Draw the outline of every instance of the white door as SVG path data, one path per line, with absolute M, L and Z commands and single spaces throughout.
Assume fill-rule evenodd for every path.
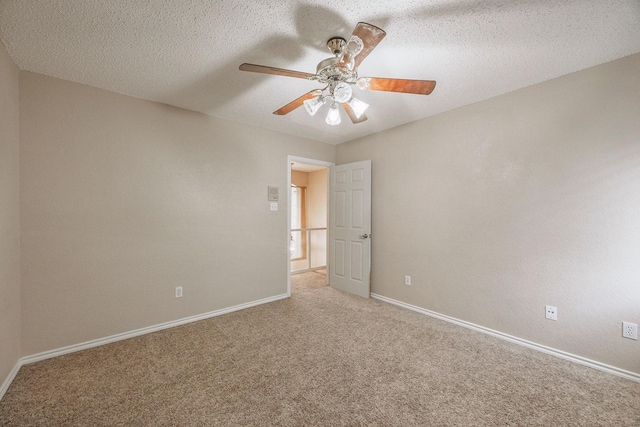
M 368 298 L 370 294 L 370 263 L 371 241 L 371 161 L 367 160 L 348 164 L 330 167 L 329 234 L 330 238 L 329 257 L 329 284 L 334 288 Z

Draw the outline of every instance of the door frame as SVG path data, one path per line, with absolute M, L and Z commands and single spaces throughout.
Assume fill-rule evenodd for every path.
M 291 186 L 291 163 L 302 163 L 329 168 L 336 165 L 334 164 L 336 163 L 319 160 L 290 155 L 287 155 L 287 178 L 286 199 L 287 203 L 286 222 L 286 228 L 287 232 L 286 239 L 286 251 L 287 285 L 287 297 L 291 297 L 291 262 L 289 250 L 289 244 L 291 233 L 291 207 L 290 192 L 289 190 Z M 327 241 L 328 239 L 329 215 L 329 209 L 327 209 Z M 327 243 L 327 272 L 329 265 L 329 246 Z M 327 173 L 327 192 L 329 191 L 329 182 L 330 174 Z M 327 193 L 327 204 L 329 203 L 329 198 Z M 327 282 L 328 280 L 328 273 L 327 275 Z

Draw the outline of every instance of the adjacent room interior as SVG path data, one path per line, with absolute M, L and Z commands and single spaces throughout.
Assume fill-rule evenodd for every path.
M 0 2 L 0 414 L 16 378 L 41 365 L 84 368 L 105 360 L 100 379 L 108 383 L 113 370 L 142 380 L 146 372 L 128 361 L 183 349 L 187 358 L 199 346 L 212 345 L 211 362 L 198 373 L 240 365 L 243 371 L 233 388 L 216 376 L 216 406 L 200 406 L 215 413 L 234 392 L 247 400 L 228 406 L 218 424 L 252 424 L 270 418 L 285 424 L 334 423 L 383 424 L 395 419 L 418 424 L 428 416 L 445 424 L 470 425 L 473 416 L 493 417 L 490 406 L 513 420 L 543 421 L 545 410 L 564 415 L 564 426 L 593 415 L 594 425 L 635 425 L 640 403 L 640 261 L 640 6 L 637 1 L 595 2 L 434 2 L 416 11 L 411 1 L 342 8 L 340 2 L 286 2 L 272 8 L 236 1 L 214 5 L 168 1 L 159 6 L 112 2 Z M 297 109 L 280 116 L 277 109 L 306 91 L 319 100 L 313 80 L 242 72 L 243 62 L 310 72 L 327 53 L 327 38 L 340 35 L 346 39 L 363 19 L 388 33 L 359 69 L 363 74 L 438 81 L 430 95 L 352 90 L 369 105 L 364 123 L 352 118 L 350 106 L 340 106 L 341 124 L 328 124 L 335 102 L 311 116 L 301 98 Z M 320 286 L 332 261 L 327 238 L 329 165 L 371 160 L 370 300 Z M 608 397 L 586 391 L 604 412 L 588 414 L 528 401 L 522 382 L 554 380 L 609 391 Z M 312 402 L 322 394 L 323 360 L 307 349 L 324 347 L 345 359 L 342 368 L 334 367 L 323 405 Z M 438 377 L 438 371 L 452 375 L 432 385 L 440 394 L 407 396 L 396 407 L 390 394 L 413 390 Z M 291 379 L 281 371 L 277 344 L 297 350 Z M 506 398 L 517 391 L 525 403 L 500 408 L 488 390 Z M 489 405 L 462 416 L 456 395 Z M 536 360 L 534 380 L 513 375 L 524 361 Z M 96 391 L 93 398 L 115 408 L 125 400 Z M 578 387 L 557 392 L 560 401 L 583 398 Z M 168 374 L 174 383 L 189 384 L 187 369 Z M 172 393 L 126 389 L 130 395 L 149 393 L 160 402 Z M 485 377 L 474 377 L 477 360 L 487 360 Z M 273 401 L 249 393 L 259 382 Z M 355 363 L 381 348 L 386 351 L 367 363 Z M 194 331 L 195 342 L 180 340 L 180 331 Z M 416 364 L 408 365 L 397 354 L 416 354 Z M 267 188 L 280 188 L 275 210 Z M 306 277 L 296 301 L 290 288 Z M 163 349 L 158 331 L 175 345 Z M 207 321 L 217 321 L 214 332 L 201 329 Z M 376 419 L 372 408 L 390 408 Z M 381 382 L 364 381 L 365 370 Z M 375 398 L 364 405 L 364 389 Z M 252 404 L 263 412 L 248 416 Z M 458 377 L 455 366 L 469 367 Z M 433 367 L 435 358 L 448 366 Z
M 293 162 L 291 166 L 290 189 L 290 219 L 291 243 L 290 250 L 291 274 L 298 274 L 310 271 L 326 270 L 327 262 L 327 234 L 328 180 L 327 167 L 308 163 Z

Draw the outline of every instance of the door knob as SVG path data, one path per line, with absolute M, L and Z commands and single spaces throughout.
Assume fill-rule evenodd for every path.
M 371 234 L 365 234 L 357 236 L 361 239 L 364 239 L 371 238 Z

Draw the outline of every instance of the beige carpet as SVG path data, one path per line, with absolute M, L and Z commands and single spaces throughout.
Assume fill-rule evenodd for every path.
M 293 276 L 293 298 L 203 321 L 24 366 L 0 404 L 0 426 L 160 426 L 295 425 L 352 426 L 363 425 L 410 426 L 640 426 L 640 384 L 597 371 L 374 300 L 361 299 L 324 286 L 325 276 L 316 272 Z

